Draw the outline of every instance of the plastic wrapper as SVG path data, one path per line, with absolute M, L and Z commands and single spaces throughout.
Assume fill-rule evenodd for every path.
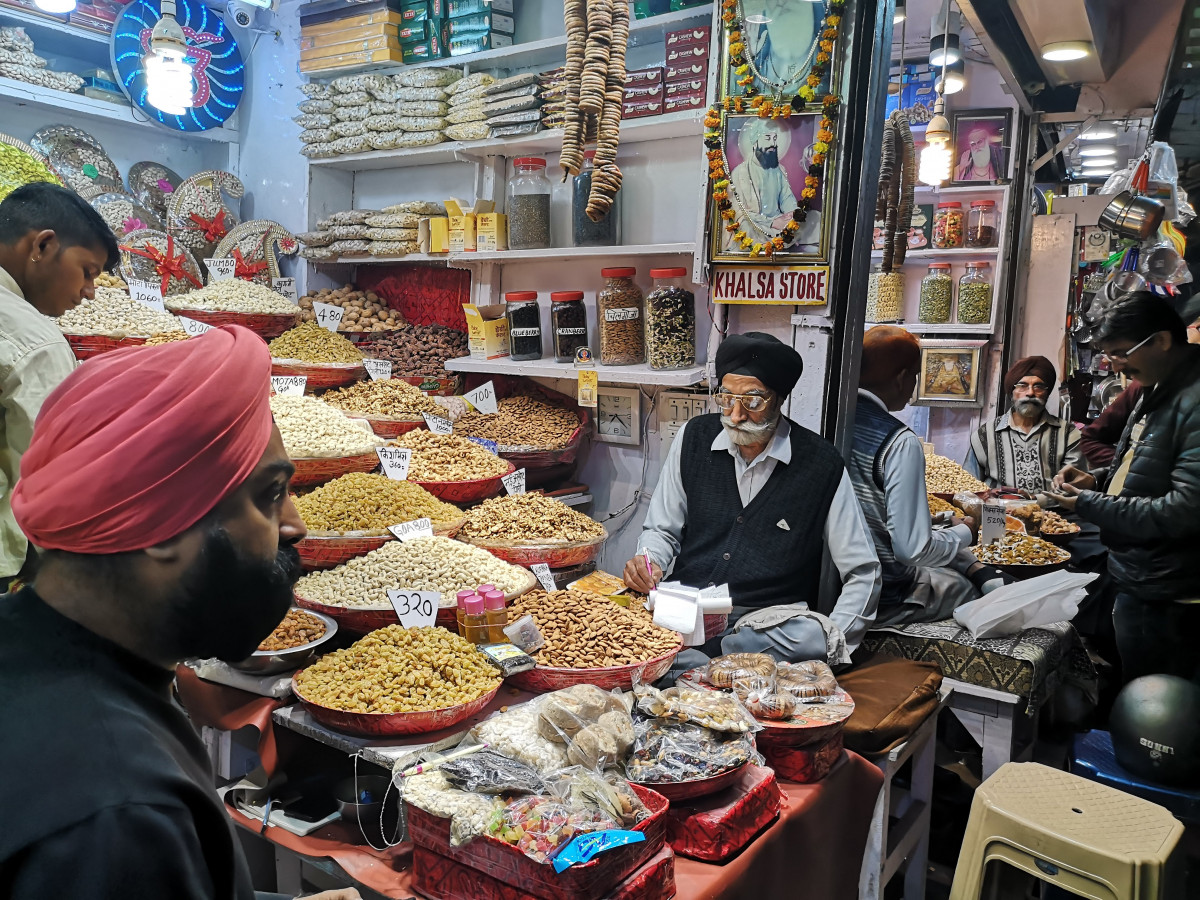
M 953 504 L 964 512 L 964 515 L 972 517 L 977 521 L 982 521 L 982 510 L 983 502 L 975 493 L 964 491 L 959 491 L 954 494 L 952 500 Z
M 525 764 L 488 749 L 444 763 L 440 769 L 450 786 L 467 792 L 496 795 L 505 793 L 520 794 L 543 794 L 547 789 L 544 782 L 537 772 Z
M 331 85 L 313 82 L 300 85 L 301 92 L 307 97 L 311 99 L 328 99 L 334 95 L 335 91 Z
M 602 774 L 584 766 L 572 766 L 547 776 L 547 793 L 572 808 L 586 808 L 599 810 L 622 827 L 632 827 L 649 816 L 649 812 L 626 781 L 613 772 Z
M 755 748 L 753 738 L 749 733 L 731 733 L 717 732 L 690 722 L 676 722 L 663 719 L 639 718 L 634 724 L 636 739 L 625 771 L 629 780 L 642 784 L 677 783 L 713 777 L 751 762 L 761 764 L 762 760 Z
M 624 760 L 634 740 L 632 720 L 621 692 L 608 693 L 593 685 L 581 684 L 545 695 L 539 700 L 538 723 L 539 732 L 545 739 L 567 745 L 567 759 L 570 764 L 598 771 L 620 765 Z
M 733 694 L 680 685 L 661 691 L 649 685 L 637 684 L 634 689 L 638 711 L 646 715 L 679 722 L 690 722 L 719 732 L 740 734 L 759 730 L 759 725 Z
M 462 78 L 461 72 L 453 69 L 439 68 L 422 68 L 409 71 L 401 71 L 394 76 L 394 81 L 401 87 L 421 88 L 446 87 L 454 84 Z
M 705 681 L 718 688 L 730 688 L 736 681 L 753 676 L 771 677 L 775 671 L 775 661 L 768 654 L 748 653 L 726 655 L 712 660 L 708 665 L 705 672 Z
M 514 846 L 535 861 L 544 863 L 552 860 L 557 850 L 577 835 L 619 828 L 618 823 L 595 808 L 576 808 L 550 797 L 532 796 L 513 801 L 502 811 L 494 815 L 487 831 L 489 835 Z
M 496 83 L 495 77 L 489 74 L 483 73 L 477 73 L 461 78 L 454 82 L 449 92 L 453 96 L 457 96 L 469 91 L 480 89 L 484 89 Z
M 537 666 L 534 658 L 512 644 L 506 643 L 495 644 L 481 645 L 479 649 L 501 672 L 502 677 L 506 678 L 512 675 L 531 670 Z
M 337 121 L 327 130 L 332 134 L 334 139 L 345 137 L 351 137 L 363 135 L 369 130 L 365 121 Z
M 508 757 L 523 762 L 541 774 L 546 775 L 567 767 L 567 749 L 565 744 L 545 739 L 539 728 L 538 702 L 535 700 L 515 706 L 504 712 L 495 714 L 473 728 L 469 734 L 472 739 L 489 744 L 490 748 Z
M 314 114 L 306 113 L 293 117 L 293 121 L 302 128 L 307 129 L 316 129 L 329 128 L 336 120 L 331 114 L 327 113 Z
M 486 832 L 503 808 L 502 802 L 490 795 L 467 792 L 454 788 L 440 769 L 404 778 L 394 778 L 405 803 L 419 808 L 432 815 L 451 820 L 451 846 L 460 846 L 475 837 Z
M 335 106 L 334 101 L 327 99 L 311 99 L 300 102 L 297 107 L 301 114 L 329 114 L 333 113 Z
M 645 842 L 646 838 L 644 833 L 634 831 L 608 830 L 574 837 L 558 852 L 553 861 L 553 866 L 556 872 L 561 873 L 574 864 L 585 864 L 598 854 L 607 850 L 633 843 Z

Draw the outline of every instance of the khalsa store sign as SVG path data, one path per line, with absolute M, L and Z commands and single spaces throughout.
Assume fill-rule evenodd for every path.
M 829 266 L 796 266 L 761 268 L 728 266 L 714 268 L 712 283 L 712 302 L 732 304 L 822 305 L 827 302 Z

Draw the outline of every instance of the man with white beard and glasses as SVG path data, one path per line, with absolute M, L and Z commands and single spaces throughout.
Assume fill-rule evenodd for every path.
M 968 133 L 969 148 L 962 152 L 955 174 L 955 181 L 992 182 L 1005 176 L 1003 152 L 999 144 L 992 140 L 992 133 L 985 127 L 976 127 Z
M 1086 462 L 1080 446 L 1081 434 L 1072 422 L 1050 414 L 1045 405 L 1057 382 L 1054 365 L 1045 357 L 1036 356 L 1020 359 L 1010 368 L 1003 382 L 1003 396 L 1012 407 L 1001 416 L 980 426 L 973 436 L 965 467 L 969 472 L 992 488 L 1014 488 L 1034 496 L 1046 492 L 1051 486 L 1055 475 L 1066 465 L 1086 470 Z
M 802 374 L 803 363 L 797 351 L 768 334 L 751 332 L 727 337 L 716 353 L 716 372 L 720 387 L 715 397 L 720 413 L 694 417 L 680 429 L 666 458 L 640 535 L 640 553 L 626 564 L 623 580 L 636 591 L 649 592 L 669 571 L 670 579 L 696 588 L 728 584 L 734 608 L 727 631 L 705 643 L 701 652 L 707 657 L 736 652 L 766 652 L 785 662 L 817 659 L 845 663 L 874 619 L 881 585 L 881 566 L 844 462 L 832 444 L 783 416 L 781 407 Z M 817 614 L 822 562 L 827 554 L 839 575 L 840 591 L 827 618 Z M 700 651 L 684 651 L 677 666 L 701 665 Z

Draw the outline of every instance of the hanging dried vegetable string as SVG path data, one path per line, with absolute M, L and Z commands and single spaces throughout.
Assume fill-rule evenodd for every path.
M 564 13 L 567 41 L 567 51 L 564 77 L 567 88 L 565 103 L 564 137 L 560 163 L 564 171 L 563 180 L 570 174 L 578 174 L 583 164 L 583 148 L 586 126 L 585 117 L 579 109 L 581 82 L 587 38 L 587 13 L 585 0 L 565 0 Z
M 897 226 L 895 256 L 895 265 L 900 268 L 904 264 L 908 247 L 908 235 L 913 211 L 916 176 L 916 157 L 912 134 L 906 113 L 897 109 L 893 114 L 895 118 L 896 139 L 898 146 L 902 149 L 901 164 L 902 185 L 897 216 Z

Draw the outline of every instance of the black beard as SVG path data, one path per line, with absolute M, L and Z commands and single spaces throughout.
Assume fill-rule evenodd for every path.
M 769 169 L 778 167 L 779 163 L 778 152 L 777 148 L 770 148 L 762 149 L 756 147 L 754 151 L 758 163 L 764 168 Z
M 169 603 L 168 633 L 179 644 L 179 658 L 196 657 L 238 661 L 249 657 L 285 616 L 293 600 L 293 586 L 302 573 L 298 551 L 294 545 L 282 545 L 271 561 L 247 558 L 234 544 L 227 531 L 222 526 L 214 526 L 207 532 L 204 547 Z

